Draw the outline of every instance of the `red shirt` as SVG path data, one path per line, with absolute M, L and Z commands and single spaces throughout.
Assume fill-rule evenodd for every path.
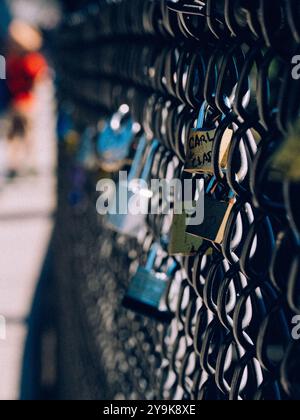
M 30 105 L 33 100 L 33 91 L 34 83 L 38 77 L 46 71 L 47 67 L 46 59 L 39 53 L 30 53 L 23 55 L 12 55 L 7 57 L 7 83 L 12 99 L 12 103 L 15 105 Z

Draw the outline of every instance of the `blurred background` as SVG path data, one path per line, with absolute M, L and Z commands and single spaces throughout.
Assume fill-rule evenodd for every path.
M 59 23 L 64 5 L 60 2 L 53 0 L 0 0 L 0 53 L 7 59 L 7 81 L 0 81 L 0 273 L 0 314 L 1 318 L 0 345 L 0 400 L 7 400 L 46 397 L 39 384 L 42 381 L 53 388 L 56 380 L 55 361 L 46 365 L 42 362 L 45 356 L 50 362 L 56 342 L 49 331 L 44 334 L 38 324 L 42 320 L 43 326 L 46 319 L 41 313 L 41 306 L 49 304 L 49 299 L 45 304 L 38 296 L 44 295 L 47 285 L 50 280 L 48 251 L 53 231 L 53 217 L 56 207 L 56 182 L 55 175 L 56 159 L 55 114 L 52 61 L 48 58 L 49 42 L 47 34 Z M 25 82 L 22 78 L 23 73 L 29 75 Z M 6 91 L 7 83 L 10 87 L 9 98 Z M 33 26 L 39 29 L 35 32 L 29 32 Z M 30 27 L 22 26 L 28 23 Z
M 229 1 L 210 1 L 211 11 L 203 12 L 202 3 L 160 0 L 0 0 L 0 400 L 95 400 L 300 399 L 299 340 L 290 337 L 290 319 L 300 311 L 299 288 L 299 152 L 299 87 L 290 76 L 290 56 L 299 51 L 300 30 L 295 19 L 300 13 L 295 1 Z M 185 216 L 170 223 L 169 217 L 151 214 L 139 224 L 139 219 L 100 217 L 95 210 L 99 189 L 95 187 L 100 179 L 117 181 L 119 170 L 125 168 L 133 175 L 140 171 L 143 179 L 181 176 L 186 168 L 185 137 L 196 121 L 204 97 L 198 121 L 209 116 L 221 152 L 224 137 L 231 143 L 219 165 L 193 167 L 195 181 L 203 171 L 211 214 L 202 232 L 186 230 Z M 273 167 L 272 157 L 282 142 L 283 161 Z M 139 195 L 160 203 L 161 197 L 143 188 Z M 289 140 L 288 130 L 297 122 L 296 131 Z M 230 213 L 235 195 L 234 218 Z M 291 170 L 286 181 L 283 169 Z M 221 169 L 231 176 L 222 176 Z

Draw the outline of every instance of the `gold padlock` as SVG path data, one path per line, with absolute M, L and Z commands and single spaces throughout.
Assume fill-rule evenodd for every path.
M 213 174 L 213 168 L 212 155 L 214 142 L 217 130 L 216 118 L 210 117 L 211 122 L 209 128 L 207 121 L 209 112 L 212 112 L 205 100 L 200 109 L 197 122 L 197 127 L 190 130 L 188 138 L 186 142 L 185 149 L 186 154 L 185 171 L 191 173 L 200 173 Z M 233 131 L 227 127 L 223 134 L 220 147 L 219 158 L 220 168 L 225 169 L 227 165 L 228 156 L 230 143 Z
M 172 256 L 191 256 L 196 255 L 203 243 L 203 239 L 189 234 L 186 232 L 187 226 L 187 214 L 183 208 L 182 214 L 174 214 L 171 232 L 171 236 L 169 246 L 169 254 Z
M 185 171 L 191 173 L 202 173 L 213 174 L 212 156 L 213 146 L 217 128 L 208 130 L 198 130 L 192 129 L 186 144 L 186 156 Z M 222 137 L 219 158 L 220 165 L 222 169 L 226 169 L 227 165 L 230 142 L 232 137 L 232 130 L 227 127 Z
M 223 242 L 225 231 L 229 217 L 235 202 L 235 199 L 231 199 L 228 201 L 219 201 L 209 196 L 206 196 L 204 206 L 204 220 L 202 224 L 196 226 L 188 225 L 186 231 L 187 234 L 213 242 L 217 244 L 221 244 Z

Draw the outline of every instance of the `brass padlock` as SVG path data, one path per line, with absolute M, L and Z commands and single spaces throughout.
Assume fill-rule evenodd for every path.
M 225 231 L 229 217 L 235 202 L 233 198 L 228 201 L 220 201 L 210 196 L 205 196 L 204 209 L 204 219 L 203 223 L 197 226 L 189 225 L 187 228 L 186 232 L 190 235 L 207 240 L 208 240 L 217 244 L 221 244 L 223 242 Z
M 185 171 L 191 173 L 200 173 L 213 174 L 213 166 L 212 157 L 213 145 L 217 129 L 216 125 L 209 127 L 204 127 L 208 110 L 208 106 L 207 102 L 204 102 L 200 110 L 196 128 L 191 129 L 186 144 L 186 154 Z M 230 143 L 232 136 L 232 129 L 227 128 L 223 134 L 221 144 L 219 156 L 220 167 L 225 170 L 227 163 Z
M 189 221 L 189 212 L 196 208 L 196 201 L 194 201 L 193 191 L 192 176 L 187 175 L 191 179 L 182 179 L 184 187 L 184 196 L 175 197 L 180 200 L 185 200 L 175 204 L 172 225 L 169 246 L 168 250 L 170 255 L 175 256 L 177 255 L 182 256 L 191 256 L 196 255 L 203 243 L 201 238 L 191 235 L 186 232 Z M 187 185 L 186 180 L 191 183 Z
M 173 219 L 171 232 L 171 236 L 168 250 L 170 255 L 173 256 L 177 255 L 184 256 L 191 256 L 196 255 L 203 243 L 203 239 L 196 236 L 191 235 L 186 232 L 187 228 L 187 214 L 183 208 L 182 214 L 174 214 Z

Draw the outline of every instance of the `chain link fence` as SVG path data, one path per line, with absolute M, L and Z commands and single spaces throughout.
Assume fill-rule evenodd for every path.
M 56 35 L 55 57 L 57 76 L 59 155 L 59 199 L 56 232 L 54 242 L 56 283 L 60 332 L 60 392 L 62 398 L 87 399 L 282 400 L 300 398 L 299 343 L 297 333 L 299 306 L 299 152 L 298 126 L 300 87 L 295 70 L 300 39 L 299 3 L 294 1 L 198 0 L 127 0 L 113 1 L 93 1 L 77 12 L 67 15 Z M 186 226 L 185 218 L 148 214 L 136 233 L 132 218 L 99 216 L 95 208 L 99 195 L 95 188 L 100 179 L 109 178 L 117 182 L 119 169 L 133 171 L 136 163 L 146 179 L 190 179 L 205 186 L 205 221 L 197 226 Z M 155 291 L 161 299 L 153 305 Z M 160 194 L 155 198 L 162 204 Z

